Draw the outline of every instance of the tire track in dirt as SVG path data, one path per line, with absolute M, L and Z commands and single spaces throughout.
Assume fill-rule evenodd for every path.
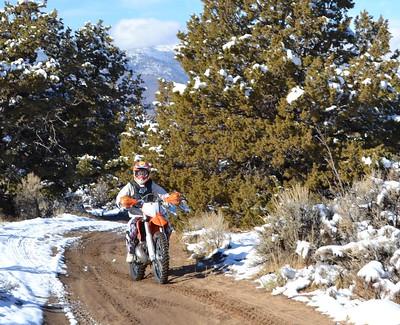
M 125 259 L 125 251 L 123 233 L 84 233 L 80 241 L 68 249 L 65 255 L 68 275 L 61 278 L 69 294 L 67 298 L 79 324 L 189 324 L 268 324 L 334 324 L 328 319 L 301 303 L 289 300 L 284 297 L 273 297 L 264 291 L 256 289 L 253 283 L 245 281 L 235 281 L 211 269 L 201 269 L 189 260 L 177 235 L 172 234 L 170 248 L 170 275 L 168 284 L 160 285 L 154 281 L 150 267 L 147 268 L 145 278 L 138 282 L 131 281 Z M 62 324 L 58 315 L 57 323 L 50 312 L 45 312 L 45 324 Z

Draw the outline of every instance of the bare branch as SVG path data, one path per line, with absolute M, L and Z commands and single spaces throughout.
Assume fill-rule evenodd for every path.
M 318 134 L 316 137 L 326 149 L 328 154 L 328 158 L 325 158 L 325 159 L 332 171 L 335 177 L 334 181 L 336 186 L 340 191 L 342 196 L 343 196 L 345 192 L 342 180 L 341 179 L 340 175 L 336 167 L 334 159 L 332 153 L 324 135 L 322 133 L 318 127 L 315 128 Z

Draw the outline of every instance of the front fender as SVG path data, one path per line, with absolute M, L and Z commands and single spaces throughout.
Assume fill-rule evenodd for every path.
M 151 226 L 153 224 L 156 226 L 160 227 L 164 227 L 168 225 L 168 221 L 166 220 L 162 214 L 158 213 L 157 213 L 155 217 L 151 218 L 149 222 L 150 222 Z

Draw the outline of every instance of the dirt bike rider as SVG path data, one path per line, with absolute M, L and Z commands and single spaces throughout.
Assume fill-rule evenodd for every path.
M 138 161 L 134 163 L 133 168 L 134 182 L 130 182 L 123 187 L 117 195 L 116 202 L 118 207 L 129 209 L 128 213 L 130 218 L 127 227 L 126 237 L 127 253 L 126 262 L 131 263 L 133 260 L 133 254 L 136 242 L 137 233 L 136 224 L 137 218 L 141 217 L 142 215 L 139 204 L 141 199 L 145 196 L 149 194 L 157 195 L 166 202 L 171 204 L 178 205 L 180 201 L 180 193 L 175 192 L 168 194 L 166 190 L 153 181 L 150 176 L 151 166 L 148 162 L 142 161 Z

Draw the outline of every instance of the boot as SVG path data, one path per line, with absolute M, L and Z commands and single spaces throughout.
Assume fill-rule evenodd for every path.
M 133 257 L 134 249 L 130 236 L 129 231 L 126 231 L 126 239 L 127 251 L 126 262 L 128 263 L 132 263 L 133 261 L 134 255 Z
M 132 263 L 133 261 L 134 255 L 132 253 L 128 252 L 126 258 L 126 262 L 128 263 Z

